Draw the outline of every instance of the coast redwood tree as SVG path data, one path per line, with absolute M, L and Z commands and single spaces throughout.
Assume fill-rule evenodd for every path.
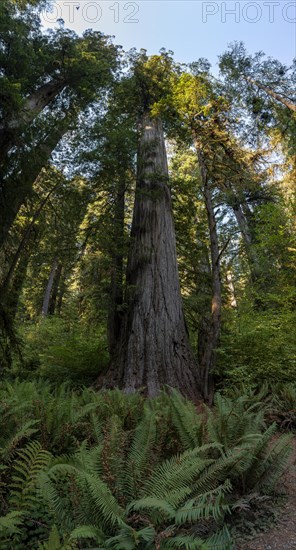
M 189 341 L 184 319 L 178 274 L 174 225 L 173 221 L 170 192 L 168 185 L 168 168 L 162 124 L 159 118 L 151 116 L 149 110 L 145 109 L 141 116 L 138 149 L 137 181 L 127 273 L 126 308 L 115 354 L 105 380 L 105 385 L 109 387 L 117 386 L 129 393 L 142 389 L 149 396 L 155 396 L 164 385 L 178 388 L 184 395 L 196 400 L 199 396 L 197 377 L 197 369 Z

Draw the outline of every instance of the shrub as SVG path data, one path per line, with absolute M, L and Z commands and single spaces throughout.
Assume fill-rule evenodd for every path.
M 90 385 L 106 367 L 109 360 L 105 333 L 100 327 L 92 330 L 77 323 L 68 324 L 65 320 L 57 317 L 43 319 L 36 325 L 25 326 L 21 333 L 24 345 L 22 361 L 15 359 L 12 375 L 26 377 L 36 376 L 36 372 L 41 376 L 59 384 L 65 380 L 75 385 Z

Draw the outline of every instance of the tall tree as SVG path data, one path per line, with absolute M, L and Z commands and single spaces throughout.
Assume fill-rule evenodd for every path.
M 113 72 L 117 65 L 117 48 L 111 44 L 109 38 L 98 32 L 86 31 L 81 38 L 74 33 L 63 29 L 42 34 L 39 14 L 35 11 L 21 10 L 10 0 L 5 0 L 3 8 L 4 12 L 2 23 L 2 46 L 0 54 L 2 68 L 1 81 L 3 92 L 0 96 L 0 150 L 1 156 L 0 183 L 0 248 L 4 242 L 20 207 L 30 194 L 33 182 L 43 165 L 37 160 L 28 170 L 34 172 L 34 178 L 28 179 L 24 165 L 28 169 L 29 163 L 27 158 L 36 148 L 36 142 L 46 142 L 41 146 L 43 158 L 47 150 L 47 159 L 67 129 L 65 126 L 61 133 L 60 119 L 68 120 L 69 115 L 84 109 L 105 90 L 112 80 Z M 56 115 L 56 127 L 52 128 L 51 136 L 48 132 L 47 119 Z
M 165 70 L 170 67 L 169 57 L 165 55 L 153 57 L 138 64 L 136 74 L 141 100 L 139 116 L 139 138 L 137 162 L 137 183 L 131 234 L 131 242 L 127 269 L 126 312 L 123 319 L 117 349 L 105 379 L 105 386 L 120 386 L 126 393 L 142 389 L 150 396 L 156 395 L 164 385 L 178 388 L 185 395 L 194 399 L 199 398 L 198 375 L 194 357 L 190 346 L 184 318 L 178 275 L 175 236 L 170 193 L 168 185 L 168 170 L 163 130 L 161 120 L 150 113 L 156 98 L 155 84 L 158 84 L 158 91 L 163 92 Z

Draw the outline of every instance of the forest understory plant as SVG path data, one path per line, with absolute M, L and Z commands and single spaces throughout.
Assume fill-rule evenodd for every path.
M 215 407 L 198 412 L 193 404 L 185 400 L 175 391 L 161 394 L 158 398 L 147 400 L 137 394 L 126 396 L 119 391 L 97 392 L 86 389 L 77 394 L 65 386 L 56 390 L 43 383 L 22 382 L 1 384 L 1 412 L 5 428 L 1 438 L 1 494 L 0 547 L 4 549 L 9 539 L 17 550 L 25 547 L 46 549 L 89 548 L 137 548 L 232 549 L 232 542 L 227 526 L 231 514 L 237 514 L 274 494 L 276 484 L 284 469 L 290 452 L 290 434 L 277 436 L 275 424 L 266 429 L 261 401 L 246 394 L 238 400 L 216 395 Z

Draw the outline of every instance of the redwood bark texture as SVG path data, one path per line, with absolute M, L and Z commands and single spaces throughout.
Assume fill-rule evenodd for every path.
M 200 398 L 195 360 L 190 346 L 183 313 L 177 266 L 175 235 L 168 178 L 167 160 L 162 125 L 160 120 L 151 118 L 147 113 L 142 117 L 138 151 L 138 165 L 137 184 L 131 235 L 131 243 L 127 271 L 126 312 L 124 316 L 115 355 L 105 379 L 105 387 L 119 387 L 129 394 L 141 389 L 147 396 L 155 396 L 164 385 L 178 388 L 182 394 L 194 400 Z

